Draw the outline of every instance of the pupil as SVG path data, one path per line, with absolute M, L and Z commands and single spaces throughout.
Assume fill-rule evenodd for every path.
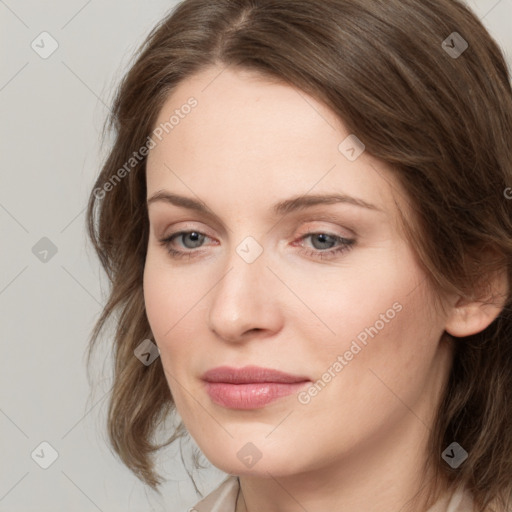
M 320 234 L 316 236 L 317 241 L 318 239 L 320 240 L 320 244 L 325 244 L 325 243 L 329 244 L 329 238 L 333 238 L 329 235 L 324 234 Z M 327 247 L 330 248 L 332 245 Z M 332 240 L 331 239 L 331 244 L 332 244 Z M 326 248 L 324 247 L 319 247 L 322 248 Z
M 190 232 L 188 235 L 192 241 L 192 242 L 196 242 L 196 243 L 201 241 L 201 236 L 199 233 L 195 232 Z M 191 247 L 194 248 L 195 246 Z

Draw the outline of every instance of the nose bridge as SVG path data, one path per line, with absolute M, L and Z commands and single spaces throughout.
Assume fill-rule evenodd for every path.
M 225 271 L 212 292 L 208 321 L 210 328 L 223 338 L 231 340 L 238 340 L 246 331 L 254 329 L 272 330 L 277 328 L 279 323 L 279 311 L 277 307 L 274 286 L 275 277 L 266 267 L 268 261 L 267 254 L 262 245 L 253 236 L 246 236 L 242 241 L 232 247 L 226 261 Z
M 229 252 L 225 259 L 226 271 L 229 273 L 225 275 L 224 280 L 229 280 L 223 284 L 236 293 L 240 292 L 244 295 L 248 288 L 257 286 L 258 282 L 269 277 L 265 275 L 270 272 L 266 268 L 269 255 L 269 247 L 263 248 L 266 242 L 263 230 L 257 228 L 250 217 L 243 219 L 239 217 L 237 222 L 231 225 L 229 237 Z

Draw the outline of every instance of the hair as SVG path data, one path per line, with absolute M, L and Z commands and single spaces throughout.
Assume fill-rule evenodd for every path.
M 507 284 L 512 282 L 512 200 L 506 200 L 512 181 L 512 94 L 509 71 L 500 48 L 475 15 L 460 0 L 184 0 L 151 31 L 118 87 L 106 128 L 114 135 L 112 146 L 90 194 L 87 212 L 88 234 L 109 280 L 109 296 L 90 337 L 88 365 L 93 349 L 108 320 L 113 319 L 114 380 L 108 408 L 109 443 L 126 466 L 155 491 L 163 481 L 155 470 L 154 453 L 186 433 L 181 425 L 164 443 L 157 444 L 157 428 L 175 408 L 160 359 L 146 367 L 134 355 L 134 348 L 152 336 L 145 309 L 142 285 L 149 229 L 146 204 L 145 157 L 132 160 L 134 152 L 146 144 L 164 102 L 183 80 L 213 65 L 254 71 L 262 76 L 294 86 L 327 105 L 364 144 L 368 153 L 388 164 L 415 212 L 415 223 L 402 218 L 409 239 L 434 288 L 473 298 L 494 272 L 506 272 Z M 456 340 L 453 364 L 429 439 L 430 455 L 424 469 L 434 468 L 436 480 L 468 486 L 480 511 L 490 504 L 505 508 L 512 495 L 512 298 L 509 284 L 499 316 L 482 332 Z M 440 456 L 454 440 L 470 454 L 467 460 L 454 470 Z M 460 56 L 449 54 L 444 42 L 456 32 L 469 44 Z M 131 170 L 119 173 L 129 160 Z

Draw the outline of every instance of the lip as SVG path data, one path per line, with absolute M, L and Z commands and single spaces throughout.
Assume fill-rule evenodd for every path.
M 278 399 L 292 394 L 311 381 L 308 377 L 290 374 L 277 370 L 255 366 L 246 366 L 242 368 L 235 368 L 223 366 L 206 371 L 202 378 L 205 383 L 207 392 L 213 402 L 224 407 L 234 409 L 254 409 L 261 408 Z

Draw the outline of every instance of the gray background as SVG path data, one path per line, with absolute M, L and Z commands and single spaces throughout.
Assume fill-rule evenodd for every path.
M 90 390 L 85 369 L 85 349 L 90 330 L 105 298 L 107 284 L 85 234 L 85 204 L 104 153 L 100 146 L 102 128 L 115 87 L 145 35 L 175 5 L 176 1 L 143 1 L 55 0 L 49 3 L 32 0 L 0 0 L 2 64 L 0 71 L 1 153 L 0 223 L 2 236 L 0 288 L 1 339 L 0 386 L 0 512 L 73 510 L 78 511 L 182 511 L 199 500 L 180 460 L 177 446 L 169 449 L 161 456 L 159 468 L 168 481 L 162 488 L 163 499 L 151 493 L 109 451 L 103 426 L 111 380 L 109 356 L 105 349 L 98 351 L 94 388 Z M 468 2 L 512 61 L 512 0 L 473 0 Z M 210 468 L 194 474 L 202 491 L 209 492 L 225 477 L 220 471 Z M 39 443 L 48 442 L 59 455 L 46 470 L 39 465 L 51 462 L 51 449 Z M 50 50 L 54 40 L 59 46 L 47 59 L 39 55 Z M 39 35 L 46 30 L 52 37 Z

